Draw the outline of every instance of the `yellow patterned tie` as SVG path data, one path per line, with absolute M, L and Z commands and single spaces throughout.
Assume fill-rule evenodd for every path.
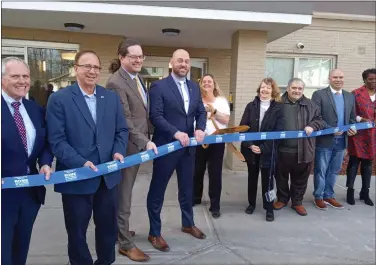
M 141 97 L 143 100 L 145 106 L 147 105 L 147 101 L 145 95 L 142 90 L 143 90 L 142 85 L 140 81 L 138 76 L 135 77 L 136 81 L 137 87 Z

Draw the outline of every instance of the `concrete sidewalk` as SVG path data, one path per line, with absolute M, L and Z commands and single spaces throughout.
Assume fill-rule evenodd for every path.
M 176 176 L 172 177 L 167 190 L 162 215 L 162 235 L 170 246 L 170 252 L 164 253 L 155 250 L 147 240 L 149 224 L 146 208 L 146 198 L 151 176 L 145 169 L 141 171 L 134 188 L 131 229 L 136 231 L 135 243 L 152 257 L 148 264 L 311 264 L 375 264 L 375 207 L 371 207 L 358 200 L 358 191 L 356 203 L 353 207 L 345 203 L 345 176 L 338 179 L 336 190 L 338 200 L 344 203 L 345 209 L 341 210 L 330 208 L 326 211 L 321 211 L 315 208 L 312 202 L 312 177 L 304 201 L 309 216 L 302 217 L 298 215 L 289 207 L 275 212 L 275 221 L 270 223 L 265 221 L 265 213 L 261 207 L 260 187 L 257 207 L 253 215 L 247 215 L 244 211 L 247 205 L 247 178 L 245 173 L 224 171 L 221 208 L 222 216 L 218 219 L 213 219 L 210 214 L 207 195 L 205 196 L 203 205 L 194 207 L 196 225 L 207 235 L 207 239 L 199 240 L 181 232 L 181 216 L 178 200 Z M 67 254 L 67 241 L 60 195 L 53 192 L 52 187 L 48 187 L 47 202 L 40 212 L 35 225 L 27 264 L 40 265 L 69 264 Z M 87 238 L 93 256 L 95 255 L 94 224 L 90 223 Z M 115 264 L 140 264 L 118 254 Z M 375 200 L 375 178 L 373 178 L 371 196 Z M 359 176 L 355 186 L 359 190 L 361 183 Z M 205 192 L 207 194 L 207 179 L 206 177 Z

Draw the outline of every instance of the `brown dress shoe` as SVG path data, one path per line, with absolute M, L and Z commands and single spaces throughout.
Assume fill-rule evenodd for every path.
M 145 262 L 149 260 L 151 258 L 142 251 L 136 247 L 135 247 L 128 250 L 126 250 L 119 248 L 119 253 L 122 255 L 127 256 L 130 260 L 138 262 Z
M 302 216 L 306 216 L 307 214 L 307 212 L 304 206 L 302 205 L 295 205 L 297 206 L 292 206 L 292 210 L 293 208 L 298 214 Z
M 280 201 L 277 201 L 273 203 L 273 206 L 274 210 L 279 210 L 285 207 L 286 205 L 286 204 Z
M 338 209 L 342 209 L 345 207 L 337 201 L 336 200 L 335 198 L 327 198 L 329 199 L 324 199 L 324 203 L 325 203 L 333 207 L 334 208 Z
M 194 226 L 190 227 L 182 227 L 181 231 L 185 233 L 187 233 L 191 235 L 196 238 L 201 239 L 205 239 L 206 237 L 206 235 L 196 227 Z
M 317 208 L 321 210 L 327 210 L 327 206 L 326 205 L 322 199 L 316 199 L 315 198 L 314 203 L 316 207 Z
M 157 237 L 149 235 L 148 237 L 148 241 L 153 245 L 153 247 L 160 251 L 164 252 L 168 252 L 170 250 L 169 246 L 163 238 L 162 236 Z

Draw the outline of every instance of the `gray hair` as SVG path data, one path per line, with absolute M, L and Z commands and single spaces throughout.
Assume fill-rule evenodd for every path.
M 7 63 L 12 62 L 10 61 L 15 61 L 21 63 L 22 63 L 26 66 L 29 71 L 30 71 L 30 69 L 27 63 L 22 59 L 18 57 L 14 57 L 10 56 L 12 57 L 7 57 L 3 59 L 2 60 L 2 76 L 6 75 L 6 67 Z
M 299 78 L 293 78 L 291 79 L 290 79 L 288 83 L 288 87 L 290 87 L 293 82 L 299 82 L 303 84 L 303 89 L 305 86 L 305 84 L 303 80 Z

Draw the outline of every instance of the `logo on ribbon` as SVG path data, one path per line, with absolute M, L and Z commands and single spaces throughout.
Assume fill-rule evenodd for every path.
M 260 138 L 261 139 L 266 139 L 267 134 L 265 133 L 261 133 Z
M 334 129 L 334 133 L 335 133 L 339 132 L 339 128 L 337 127 L 335 128 Z
M 298 133 L 298 138 L 299 138 L 303 137 L 303 133 L 304 132 L 300 131 Z
M 216 139 L 216 143 L 219 143 L 223 141 L 223 138 L 221 136 L 217 136 Z
M 239 141 L 245 141 L 245 134 L 239 134 Z
M 171 143 L 167 145 L 167 148 L 168 152 L 173 152 L 174 150 L 175 149 L 173 144 Z
M 117 171 L 118 170 L 118 166 L 116 161 L 114 161 L 106 163 L 107 169 L 109 172 Z
M 64 171 L 64 177 L 66 182 L 70 181 L 74 181 L 77 180 L 76 170 L 74 169 L 70 170 L 68 170 Z
M 317 131 L 316 136 L 320 136 L 322 133 L 322 131 Z
M 280 138 L 285 138 L 286 137 L 286 133 L 285 132 L 281 132 L 280 134 Z
M 197 142 L 195 138 L 191 138 L 191 145 L 197 145 Z
M 150 158 L 149 154 L 146 152 L 140 155 L 142 163 L 143 162 L 148 161 Z
M 29 181 L 27 176 L 22 176 L 24 177 L 15 177 L 14 182 L 16 187 L 25 187 L 29 186 Z

